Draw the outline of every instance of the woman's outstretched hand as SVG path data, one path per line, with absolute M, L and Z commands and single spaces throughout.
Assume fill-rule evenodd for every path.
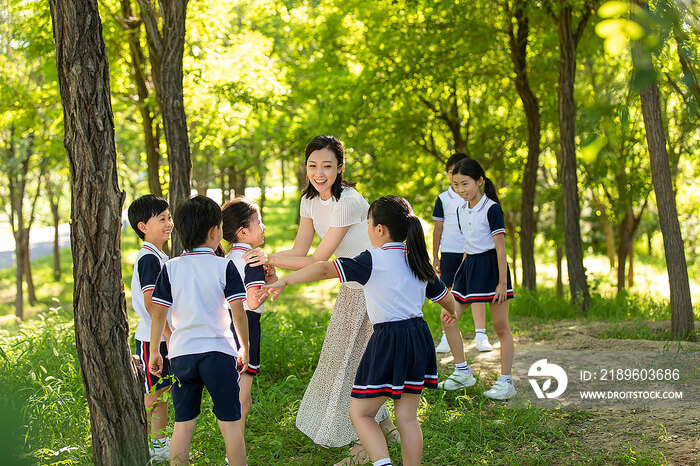
M 271 284 L 262 287 L 256 291 L 256 295 L 260 298 L 266 294 L 270 295 L 270 298 L 273 302 L 277 297 L 284 289 L 287 285 L 283 278 Z
M 246 264 L 253 266 L 265 265 L 269 264 L 269 257 L 265 251 L 259 248 L 256 248 L 249 250 L 242 256 Z

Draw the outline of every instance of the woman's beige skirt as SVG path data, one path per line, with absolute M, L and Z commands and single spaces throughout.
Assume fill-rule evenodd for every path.
M 368 319 L 364 294 L 362 288 L 356 289 L 341 284 L 325 337 L 318 364 L 301 402 L 296 419 L 297 428 L 319 445 L 326 447 L 341 447 L 359 439 L 349 418 L 349 408 L 351 400 L 351 390 L 359 363 L 374 328 Z M 389 417 L 388 409 L 384 404 L 375 418 L 380 422 Z

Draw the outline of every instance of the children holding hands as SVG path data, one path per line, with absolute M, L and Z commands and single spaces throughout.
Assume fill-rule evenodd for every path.
M 422 316 L 421 308 L 426 297 L 444 307 L 440 318 L 447 324 L 455 321 L 454 301 L 443 282 L 436 276 L 428 257 L 422 228 L 420 222 L 405 199 L 394 196 L 384 196 L 370 205 L 368 217 L 368 233 L 373 249 L 364 252 L 353 258 L 340 258 L 332 262 L 318 262 L 290 274 L 258 291 L 259 296 L 269 293 L 275 299 L 288 284 L 302 283 L 337 277 L 343 282 L 354 281 L 364 286 L 369 318 L 374 325 L 374 332 L 361 359 L 351 394 L 350 417 L 360 440 L 375 465 L 391 465 L 384 435 L 375 417 L 381 406 L 390 398 L 394 400 L 396 420 L 401 439 L 403 465 L 419 465 L 422 454 L 422 433 L 417 418 L 417 409 L 423 387 L 437 388 L 437 368 L 435 351 L 430 331 Z

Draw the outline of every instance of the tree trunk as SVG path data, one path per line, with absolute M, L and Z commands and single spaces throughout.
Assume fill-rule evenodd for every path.
M 615 268 L 615 245 L 614 230 L 611 222 L 606 212 L 602 212 L 603 223 L 606 240 L 606 247 L 610 268 L 611 270 Z
M 557 268 L 556 291 L 558 297 L 562 298 L 564 294 L 563 285 L 562 260 L 563 262 L 563 251 L 561 246 L 559 242 L 556 242 L 556 262 Z
M 617 292 L 620 293 L 625 287 L 626 260 L 630 252 L 632 240 L 636 229 L 634 216 L 631 209 L 629 208 L 625 211 L 625 215 L 619 227 L 617 258 L 618 267 L 617 270 Z
M 25 244 L 23 237 L 26 231 L 22 228 L 21 230 L 17 230 L 15 234 L 15 252 L 16 274 L 16 288 L 15 311 L 16 318 L 23 319 L 24 317 L 24 306 L 23 285 L 24 269 L 26 261 L 25 260 L 25 254 L 23 249 Z
M 51 196 L 50 203 L 53 221 L 54 231 L 53 254 L 53 263 L 54 281 L 58 282 L 61 277 L 60 255 L 59 232 L 59 225 L 60 221 L 59 212 L 59 205 L 58 200 Z
M 28 228 L 25 230 L 23 250 L 24 272 L 24 279 L 27 285 L 27 298 L 30 305 L 34 306 L 37 301 L 31 268 L 31 256 L 29 239 L 30 231 Z
M 670 287 L 670 302 L 672 321 L 672 336 L 679 338 L 694 338 L 694 319 L 689 284 L 689 280 L 682 236 L 679 224 L 674 192 L 672 188 L 672 181 L 659 100 L 659 92 L 651 52 L 636 40 L 632 47 L 634 81 L 640 86 L 641 105 L 650 157 L 650 165 L 663 241 Z M 631 18 L 635 19 L 637 9 L 648 12 L 648 5 L 647 1 L 633 0 Z
M 109 72 L 97 0 L 50 0 L 59 84 L 64 116 L 64 143 L 68 157 L 71 176 L 71 236 L 74 271 L 74 305 L 76 346 L 90 414 L 94 465 L 145 465 L 149 459 L 142 386 L 137 368 L 132 360 L 128 343 L 128 325 L 121 270 L 120 251 L 121 212 L 124 196 L 118 188 L 114 139 L 114 123 L 110 100 Z
M 526 11 L 527 1 L 519 0 L 516 4 L 512 14 L 518 27 L 516 32 L 514 28 L 514 22 L 509 18 L 509 27 L 508 34 L 509 38 L 510 54 L 516 76 L 514 81 L 516 89 L 521 99 L 526 117 L 528 129 L 528 155 L 523 174 L 521 189 L 520 240 L 520 248 L 522 271 L 522 285 L 533 291 L 536 291 L 536 265 L 534 255 L 534 242 L 536 230 L 536 219 L 534 209 L 538 167 L 539 163 L 541 126 L 539 108 L 539 103 L 530 86 L 527 71 L 527 48 L 529 32 L 529 19 Z
M 150 193 L 162 197 L 163 193 L 160 181 L 159 171 L 160 157 L 158 141 L 154 134 L 153 115 L 155 113 L 148 102 L 149 93 L 145 68 L 145 59 L 139 36 L 139 22 L 132 26 L 130 22 L 126 22 L 128 29 L 127 37 L 131 56 L 131 72 L 137 91 L 139 111 L 140 111 L 146 154 L 148 183 Z M 131 0 L 120 0 L 122 18 L 129 21 L 133 16 Z
M 145 23 L 154 83 L 158 100 L 160 105 L 167 148 L 169 168 L 169 194 L 171 209 L 176 209 L 180 202 L 190 197 L 191 172 L 192 168 L 183 93 L 183 59 L 187 0 L 163 0 L 159 2 L 162 21 L 162 33 L 158 29 L 156 17 L 151 8 L 149 0 L 138 0 Z M 182 251 L 182 246 L 176 231 L 172 230 L 172 255 L 179 255 Z
M 627 278 L 627 284 L 629 290 L 634 286 L 634 241 L 632 240 L 630 245 L 629 252 L 629 262 Z
M 560 131 L 561 161 L 562 159 L 561 176 L 563 196 L 563 208 L 565 244 L 571 301 L 585 313 L 588 308 L 590 299 L 583 259 L 579 220 L 580 216 L 575 140 L 575 129 L 576 107 L 574 95 L 577 38 L 578 34 L 572 29 L 572 8 L 567 4 L 562 7 L 557 21 L 560 45 L 558 96 L 558 115 Z M 579 24 L 579 32 L 584 25 Z

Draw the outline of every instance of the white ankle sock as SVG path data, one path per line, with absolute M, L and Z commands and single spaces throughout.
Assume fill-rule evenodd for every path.
M 480 328 L 476 328 L 478 329 L 475 329 L 475 333 L 477 334 L 481 334 L 485 335 L 486 334 L 485 329 Z
M 391 462 L 390 458 L 386 458 L 373 462 L 373 466 L 391 466 Z
M 462 363 L 457 363 L 455 366 L 455 370 L 461 372 L 468 374 L 472 373 L 471 372 L 471 369 L 468 367 L 466 362 Z
M 513 381 L 511 375 L 508 375 L 502 374 L 499 378 L 498 380 L 501 380 L 511 384 L 513 384 Z

